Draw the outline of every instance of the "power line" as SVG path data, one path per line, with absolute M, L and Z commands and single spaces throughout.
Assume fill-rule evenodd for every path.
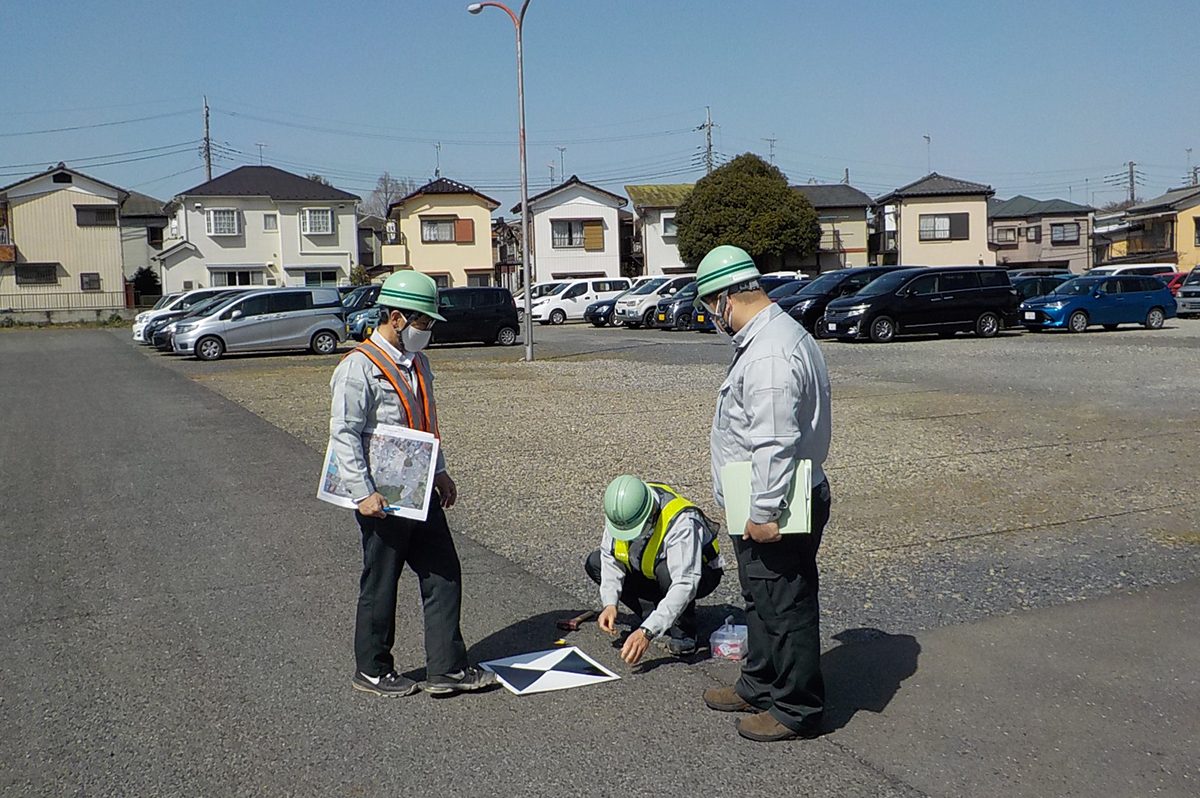
M 88 164 L 86 168 L 92 169 L 155 159 L 193 152 L 193 148 L 189 146 L 180 149 L 137 157 L 128 158 Z M 21 170 L 10 172 L 0 172 L 0 177 L 22 176 L 30 174 L 28 170 Z
M 81 165 L 85 162 L 146 153 L 194 145 L 199 141 L 193 140 L 173 144 L 109 154 L 92 156 L 85 156 L 70 158 L 57 158 L 52 162 L 62 161 L 70 165 Z M 50 162 L 44 161 L 25 163 L 0 165 L 0 169 L 36 168 L 45 166 Z
M 0 138 L 6 138 L 33 135 L 38 135 L 117 126 L 180 116 L 191 113 L 191 111 L 180 111 L 131 119 L 89 124 L 29 131 L 0 133 Z

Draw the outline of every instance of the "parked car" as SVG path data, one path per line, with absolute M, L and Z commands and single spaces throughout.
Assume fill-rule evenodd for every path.
M 1086 276 L 1103 276 L 1121 274 L 1130 274 L 1144 276 L 1155 276 L 1174 273 L 1177 267 L 1174 263 L 1143 263 L 1140 264 L 1112 265 L 1095 267 L 1088 271 Z
M 542 324 L 561 324 L 569 320 L 583 320 L 587 306 L 596 301 L 614 299 L 632 286 L 627 278 L 589 278 L 565 282 L 560 290 L 553 291 L 538 299 L 532 306 L 532 319 Z
M 342 297 L 342 302 L 348 314 L 366 308 L 372 307 L 378 299 L 381 285 L 377 284 L 357 286 L 354 290 Z
M 1009 278 L 1015 282 L 1016 278 L 1021 277 L 1048 277 L 1061 276 L 1068 278 L 1075 276 L 1069 269 L 1059 268 L 1025 268 L 1009 270 Z
M 239 291 L 253 290 L 252 287 L 221 287 L 217 288 L 198 289 L 181 293 L 172 300 L 159 306 L 155 309 L 137 314 L 132 325 L 132 339 L 141 343 L 151 343 L 145 336 L 145 328 L 148 323 L 168 313 L 176 311 L 185 311 L 221 292 L 232 290 Z
M 694 274 L 654 277 L 628 292 L 615 302 L 614 317 L 620 322 L 631 328 L 653 325 L 658 300 L 677 292 L 696 278 Z
M 692 280 L 678 291 L 659 300 L 656 304 L 654 322 L 653 326 L 661 329 L 678 330 L 691 330 L 697 295 L 696 281 Z
M 196 304 L 188 311 L 173 311 L 149 322 L 146 326 L 143 335 L 157 350 L 165 352 L 173 352 L 173 334 L 178 322 L 189 318 L 207 315 L 241 293 L 236 290 L 227 290 L 219 292 L 208 299 Z
M 781 301 L 779 305 L 815 337 L 825 337 L 826 329 L 822 323 L 822 318 L 829 303 L 835 299 L 853 295 L 880 276 L 904 268 L 900 266 L 879 266 L 875 267 L 852 267 L 824 273 L 805 285 L 793 296 Z
M 1200 314 L 1200 268 L 1194 268 L 1185 278 L 1180 288 L 1177 298 L 1177 312 L 1180 317 L 1191 316 Z
M 1051 293 L 1057 286 L 1070 279 L 1070 274 L 1062 273 L 1052 276 L 1024 276 L 1013 278 L 1010 271 L 1010 278 L 1022 301 L 1041 296 Z
M 520 325 L 514 296 L 505 289 L 497 287 L 464 287 L 439 290 L 439 311 L 446 319 L 434 325 L 431 342 L 438 343 L 477 342 L 509 346 L 517 343 Z
M 1051 294 L 1025 301 L 1020 307 L 1023 324 L 1032 331 L 1051 329 L 1066 329 L 1074 333 L 1084 332 L 1090 325 L 1098 324 L 1111 331 L 1123 323 L 1138 323 L 1149 329 L 1161 329 L 1165 320 L 1176 316 L 1177 304 L 1166 285 L 1157 277 L 1128 274 L 1078 277 L 1058 285 Z
M 1173 272 L 1175 273 L 1159 275 L 1159 279 L 1162 279 L 1174 297 L 1178 297 L 1179 291 L 1183 284 L 1189 273 L 1185 272 Z
M 531 287 L 530 294 L 531 304 L 536 303 L 539 299 L 556 290 L 561 290 L 564 285 L 563 281 L 550 281 L 548 282 L 536 283 Z M 518 312 L 518 319 L 523 322 L 524 318 L 524 291 L 516 291 L 514 294 L 514 299 Z
M 345 336 L 346 317 L 337 288 L 276 288 L 248 292 L 229 301 L 218 312 L 208 316 L 176 323 L 173 344 L 175 353 L 192 354 L 202 360 L 216 360 L 226 353 L 266 350 L 308 349 L 319 354 L 332 354 Z
M 584 319 L 597 327 L 609 326 L 616 327 L 621 326 L 621 322 L 614 318 L 614 313 L 616 302 L 636 288 L 636 280 L 634 287 L 622 292 L 615 297 L 591 303 L 585 310 Z M 638 278 L 644 283 L 647 278 Z
M 1006 271 L 998 268 L 977 266 L 903 269 L 880 276 L 852 296 L 833 300 L 827 306 L 824 323 L 828 335 L 842 339 L 868 338 L 875 342 L 889 342 L 898 335 L 928 333 L 950 336 L 960 331 L 972 331 L 981 338 L 994 337 L 1002 328 L 1017 325 L 1019 300 Z
M 805 275 L 797 272 L 773 272 L 761 276 L 759 279 L 759 285 L 765 292 L 769 293 L 778 288 L 799 279 L 804 279 Z

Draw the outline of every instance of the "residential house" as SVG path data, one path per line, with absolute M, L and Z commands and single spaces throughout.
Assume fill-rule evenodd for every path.
M 639 249 L 643 258 L 645 275 L 655 275 L 683 273 L 691 270 L 680 257 L 676 241 L 676 227 L 675 220 L 677 209 L 693 190 L 693 184 L 648 184 L 644 185 L 626 185 L 625 189 L 633 208 L 635 223 L 632 253 L 637 254 Z
M 522 266 L 521 253 L 521 228 L 519 219 L 508 220 L 501 216 L 492 220 L 492 244 L 497 284 L 514 291 L 520 286 Z
M 394 234 L 382 248 L 383 265 L 391 269 L 412 269 L 430 275 L 441 287 L 486 286 L 494 283 L 494 266 L 491 230 L 491 212 L 500 206 L 497 201 L 462 183 L 443 177 L 439 177 L 390 204 L 387 218 L 396 225 Z
M 876 250 L 872 252 L 875 263 L 919 266 L 994 265 L 997 260 L 988 245 L 987 201 L 995 193 L 990 186 L 940 175 L 934 172 L 875 200 Z
M 567 181 L 529 199 L 533 259 L 535 279 L 539 281 L 585 277 L 621 277 L 620 229 L 620 211 L 628 202 L 625 198 L 585 182 L 573 174 Z M 518 214 L 522 210 L 519 202 L 511 211 Z
M 387 221 L 381 217 L 373 214 L 365 214 L 360 216 L 358 220 L 359 262 L 370 275 L 374 276 L 387 271 L 382 262 L 382 248 L 386 240 Z
M 358 196 L 272 166 L 243 166 L 178 194 L 167 206 L 170 216 L 164 250 L 154 257 L 161 265 L 162 288 L 168 292 L 229 285 L 348 285 L 350 270 L 359 263 L 357 214 Z
M 1021 194 L 1007 200 L 990 199 L 988 205 L 989 245 L 996 256 L 997 264 L 1006 268 L 1038 267 L 1068 269 L 1077 274 L 1089 270 L 1091 257 L 1089 244 L 1093 228 L 1093 208 L 1060 199 L 1036 200 Z
M 49 170 L 0 188 L 0 312 L 41 320 L 73 320 L 98 318 L 127 307 L 118 209 L 130 194 L 118 187 L 68 168 L 61 162 Z
M 159 264 L 153 258 L 162 251 L 169 218 L 162 201 L 141 193 L 130 191 L 120 207 L 119 222 L 124 274 L 130 281 L 141 268 L 149 268 L 157 272 Z
M 1187 186 L 1169 191 L 1160 196 L 1129 207 L 1122 218 L 1097 230 L 1095 238 L 1096 265 L 1167 262 L 1176 264 L 1179 271 L 1189 272 L 1200 263 L 1200 186 Z
M 817 212 L 821 230 L 821 236 L 817 252 L 803 259 L 796 265 L 796 269 L 821 272 L 835 269 L 868 265 L 868 210 L 872 204 L 870 196 L 849 184 L 837 183 L 833 184 L 805 184 L 792 186 L 793 190 L 805 196 Z

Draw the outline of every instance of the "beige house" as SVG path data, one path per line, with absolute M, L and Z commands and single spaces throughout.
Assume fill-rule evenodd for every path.
M 821 236 L 818 251 L 795 264 L 796 268 L 810 272 L 821 272 L 842 268 L 865 266 L 869 265 L 868 240 L 868 210 L 872 204 L 870 196 L 848 184 L 805 184 L 792 186 L 793 190 L 805 196 L 817 212 L 821 229 Z
M 1011 269 L 1027 267 L 1062 268 L 1081 274 L 1090 268 L 1090 241 L 1093 225 L 1093 208 L 1058 199 L 1036 200 L 1019 194 L 1009 200 L 989 200 L 989 241 L 999 266 Z
M 935 172 L 875 200 L 875 228 L 881 235 L 879 248 L 875 253 L 876 263 L 915 266 L 994 265 L 996 260 L 988 239 L 988 199 L 995 194 L 990 186 L 940 175 Z
M 389 225 L 382 251 L 382 265 L 386 270 L 413 269 L 429 275 L 442 287 L 483 286 L 492 285 L 494 278 L 491 214 L 500 204 L 463 183 L 440 177 L 391 204 L 388 214 Z
M 55 168 L 0 189 L 0 312 L 31 320 L 71 320 L 100 318 L 127 306 L 118 211 L 129 193 L 117 187 L 58 164 Z

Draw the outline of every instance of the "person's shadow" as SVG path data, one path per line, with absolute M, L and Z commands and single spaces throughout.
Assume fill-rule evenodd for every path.
M 874 628 L 856 628 L 843 631 L 832 637 L 841 644 L 821 655 L 821 667 L 826 687 L 824 726 L 826 731 L 834 731 L 845 727 L 859 710 L 881 713 L 899 690 L 902 682 L 916 672 L 921 648 L 916 638 L 910 635 L 893 635 Z

